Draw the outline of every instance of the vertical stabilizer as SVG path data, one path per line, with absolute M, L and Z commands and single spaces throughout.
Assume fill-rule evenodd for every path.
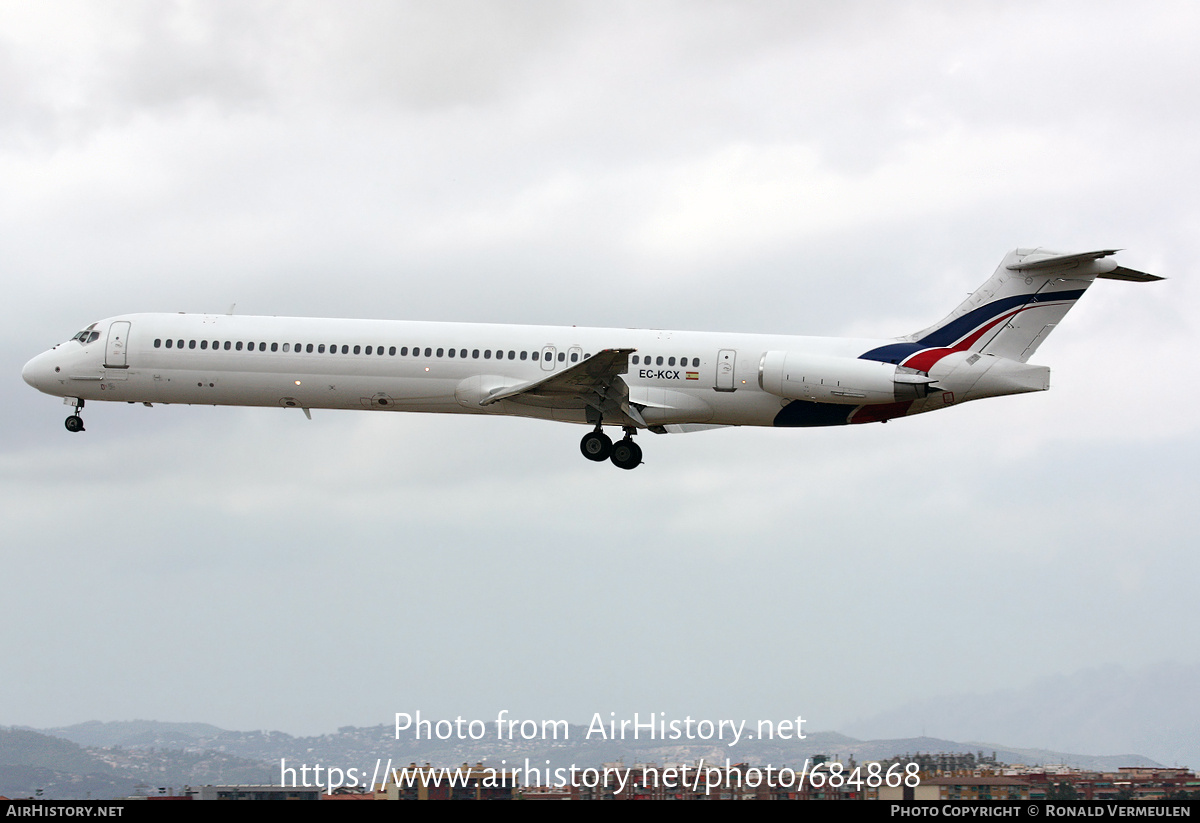
M 967 351 L 1001 357 L 1025 363 L 1097 277 L 1142 281 L 1157 280 L 1162 278 L 1119 267 L 1111 257 L 1117 250 L 1103 250 L 1073 254 L 1064 254 L 1038 249 L 1016 249 L 1007 255 L 990 278 L 945 318 L 928 328 L 862 355 L 864 359 L 883 360 L 926 372 L 936 362 L 951 353 Z

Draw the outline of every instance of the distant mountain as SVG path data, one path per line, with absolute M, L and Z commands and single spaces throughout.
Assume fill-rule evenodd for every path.
M 33 796 L 40 789 L 46 798 L 109 798 L 128 794 L 129 782 L 120 779 L 111 766 L 69 741 L 27 730 L 0 728 L 0 795 L 15 798 Z
M 1200 762 L 1200 706 L 1194 698 L 1200 691 L 1200 664 L 1167 663 L 1133 669 L 1112 665 L 1039 680 L 1024 688 L 981 694 L 943 696 L 907 703 L 893 710 L 846 725 L 849 733 L 862 737 L 893 738 L 924 734 L 963 740 L 1006 740 L 1017 745 L 1068 752 L 1114 755 L 1124 752 L 1141 752 L 1164 765 L 1197 766 Z M 1064 762 L 1074 764 L 1086 758 L 1063 754 Z M 970 744 L 978 748 L 999 748 L 990 744 Z M 1125 766 L 1128 758 L 1118 757 Z
M 70 740 L 82 746 L 94 746 L 107 747 L 116 746 L 133 747 L 137 746 L 178 747 L 183 748 L 199 740 L 221 734 L 223 730 L 210 724 L 200 723 L 177 723 L 135 720 L 112 722 L 92 721 L 64 727 L 40 730 L 46 734 L 50 734 Z
M 0 729 L 0 795 L 14 798 L 35 796 L 38 791 L 47 799 L 105 799 L 157 792 L 161 789 L 218 783 L 263 783 L 277 779 L 278 770 L 265 763 L 217 751 L 185 751 L 183 747 L 165 748 L 151 746 L 126 745 L 82 747 L 58 735 L 50 735 L 27 729 Z M 122 738 L 127 741 L 136 737 L 158 739 L 151 723 L 136 733 Z M 176 734 L 168 728 L 162 730 L 164 739 Z M 110 724 L 81 724 L 85 727 Z

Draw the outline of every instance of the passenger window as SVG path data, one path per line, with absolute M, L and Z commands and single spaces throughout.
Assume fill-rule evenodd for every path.
M 364 352 L 367 355 L 371 355 L 373 352 L 373 347 L 371 346 L 366 346 Z M 356 354 L 357 352 L 357 346 L 356 348 Z
M 472 351 L 472 358 L 477 360 L 480 356 L 480 351 L 476 349 Z
M 516 356 L 516 352 L 511 350 L 508 353 L 508 359 L 510 360 L 514 360 Z
M 490 359 L 491 357 L 491 350 L 484 350 L 483 355 L 484 359 Z
M 201 350 L 206 350 L 208 345 L 208 341 L 206 340 L 201 340 L 200 342 L 200 346 Z
M 156 348 L 160 348 L 162 342 L 161 338 L 157 338 L 154 340 L 153 347 Z
M 579 357 L 578 353 L 572 353 L 571 356 L 571 362 L 574 363 L 578 361 Z
M 278 350 L 278 343 L 273 342 L 272 344 L 271 342 L 271 351 L 273 352 L 277 352 Z
M 290 344 L 284 342 L 282 350 L 286 353 L 290 351 Z
M 425 349 L 424 356 L 427 358 L 431 357 L 432 353 L 432 349 L 428 347 L 426 348 Z
M 396 347 L 392 346 L 391 348 L 390 346 L 388 351 L 390 356 L 395 356 L 396 352 Z
M 357 355 L 360 354 L 361 350 L 361 346 L 356 344 L 353 348 L 353 354 Z
M 243 343 L 240 341 L 238 341 L 235 346 L 236 351 L 242 351 L 243 347 Z
M 657 356 L 656 361 L 656 365 L 660 365 L 659 366 L 663 365 L 664 359 L 662 356 Z
M 166 343 L 166 348 L 172 348 L 173 346 L 173 340 L 167 338 Z
M 447 353 L 450 358 L 455 358 L 457 354 L 457 350 L 450 348 Z
M 519 358 L 522 362 L 523 361 L 527 360 L 528 354 L 529 353 L 525 351 L 521 351 L 520 354 Z
M 444 354 L 444 349 L 439 347 L 436 351 L 436 355 L 438 358 L 442 358 Z
M 178 339 L 176 343 L 176 347 L 180 349 L 184 348 L 184 342 L 182 339 Z

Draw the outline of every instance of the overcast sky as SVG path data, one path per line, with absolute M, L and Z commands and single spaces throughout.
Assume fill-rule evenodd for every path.
M 807 718 L 810 729 L 834 729 L 915 700 L 1015 687 L 1100 664 L 1197 664 L 1197 290 L 1192 261 L 1200 255 L 1200 7 L 1193 3 L 150 2 L 0 3 L 0 262 L 9 312 L 2 334 L 4 406 L 0 476 L 5 594 L 0 600 L 0 724 L 52 725 L 143 718 L 311 733 L 390 721 L 394 711 L 491 719 L 497 712 L 586 723 L 594 711 L 720 718 Z M 1033 359 L 1051 367 L 1053 389 L 881 424 L 825 430 L 736 429 L 641 438 L 646 464 L 630 473 L 581 459 L 578 427 L 515 419 L 256 409 L 88 405 L 85 435 L 63 429 L 67 407 L 21 382 L 22 363 L 99 318 L 144 310 L 361 317 L 870 336 L 899 336 L 939 320 L 1019 245 L 1071 251 L 1122 247 L 1121 264 L 1171 278 L 1155 285 L 1099 281 Z M 954 735 L 923 714 L 910 733 Z

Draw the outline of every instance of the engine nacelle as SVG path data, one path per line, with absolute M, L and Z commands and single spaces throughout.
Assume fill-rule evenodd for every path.
M 927 385 L 935 381 L 926 375 L 908 371 L 900 371 L 895 364 L 863 359 L 791 352 L 771 351 L 765 353 L 760 361 L 759 384 L 763 390 L 785 398 L 815 402 L 851 405 L 880 404 L 919 399 L 927 394 Z

